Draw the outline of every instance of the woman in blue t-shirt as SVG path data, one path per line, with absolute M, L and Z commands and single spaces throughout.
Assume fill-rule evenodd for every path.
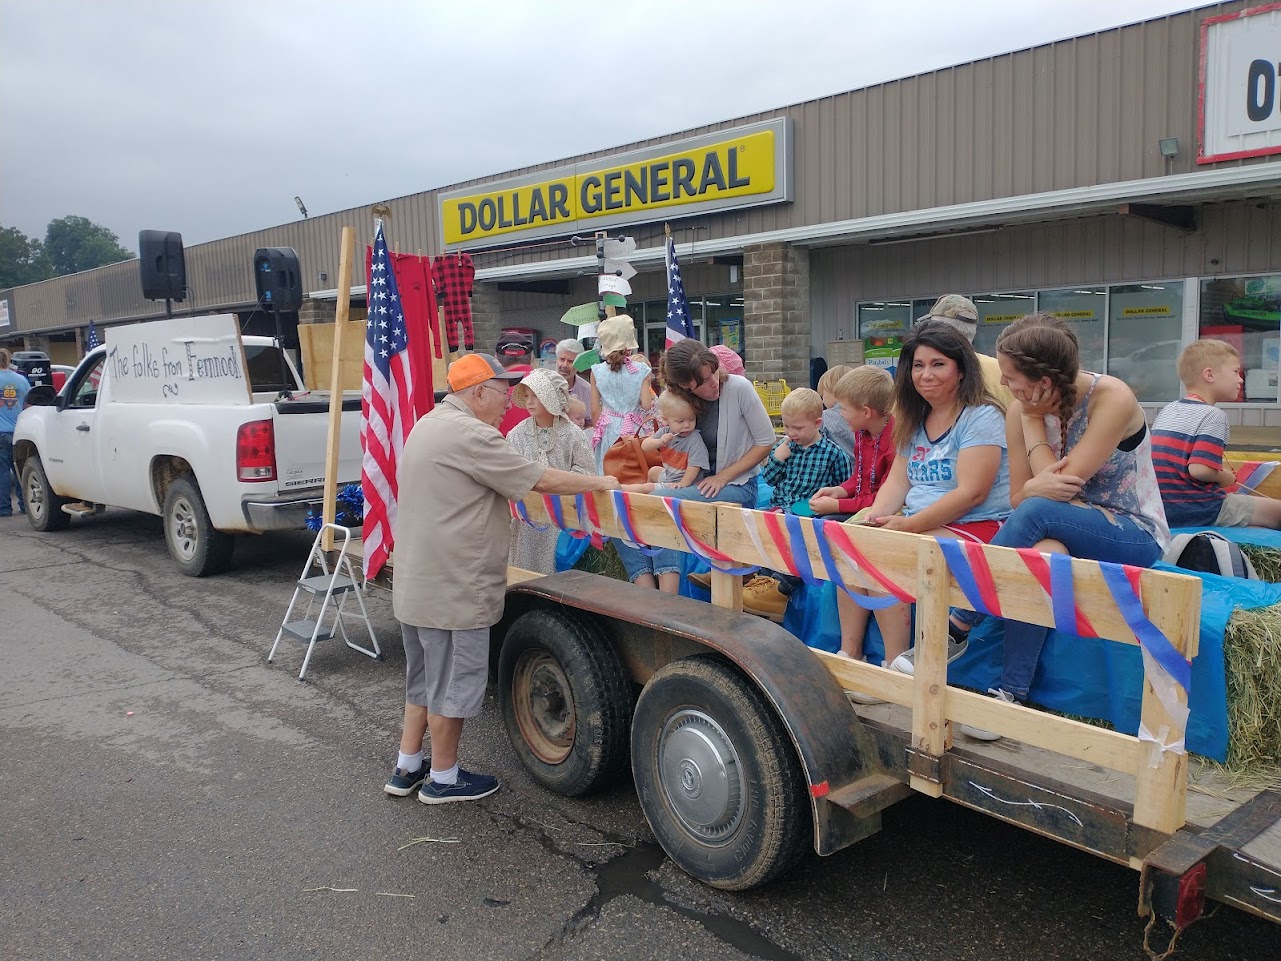
M 950 325 L 933 320 L 914 329 L 905 340 L 899 360 L 893 393 L 895 462 L 862 523 L 890 530 L 990 541 L 1009 512 L 1009 474 L 1004 408 L 985 386 L 977 356 L 969 342 Z M 905 603 L 876 612 L 884 642 L 886 663 L 907 674 L 914 669 L 908 649 L 911 613 Z M 865 619 L 865 613 L 842 592 L 837 592 L 840 620 Z M 949 644 L 949 661 L 960 655 L 965 647 Z

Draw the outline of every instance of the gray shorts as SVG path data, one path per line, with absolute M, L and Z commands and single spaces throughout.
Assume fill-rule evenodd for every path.
M 490 629 L 447 630 L 415 626 L 401 623 L 402 637 L 406 658 L 406 702 L 427 708 L 429 712 L 451 718 L 469 718 L 480 714 L 487 683 L 490 636 Z
M 1221 505 L 1220 511 L 1213 525 L 1219 527 L 1243 527 L 1252 525 L 1255 504 L 1253 496 L 1238 494 L 1227 494 Z

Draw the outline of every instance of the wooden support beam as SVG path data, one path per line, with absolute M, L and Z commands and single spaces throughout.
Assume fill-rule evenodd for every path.
M 333 341 L 330 400 L 322 511 L 322 521 L 327 524 L 335 523 L 343 391 L 342 366 L 343 333 L 346 329 L 350 313 L 350 296 L 352 265 L 355 253 L 355 230 L 349 226 L 344 226 L 341 233 L 339 269 L 337 283 L 336 320 Z M 322 542 L 322 550 L 331 552 L 334 546 L 332 530 L 326 530 Z
M 940 758 L 949 747 L 951 730 L 946 716 L 948 597 L 951 578 L 940 547 L 935 540 L 921 538 L 918 549 L 916 585 L 917 589 L 912 724 L 912 747 L 918 752 Z M 912 773 L 909 783 L 914 790 L 936 797 L 943 793 L 943 784 Z
M 721 572 L 713 568 L 711 575 L 711 603 L 716 606 L 735 611 L 743 611 L 743 579 L 741 575 L 733 575 Z

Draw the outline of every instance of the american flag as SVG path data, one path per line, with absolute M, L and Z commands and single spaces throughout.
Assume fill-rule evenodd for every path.
M 669 235 L 666 245 L 666 264 L 668 295 L 668 303 L 665 346 L 669 347 L 681 340 L 696 336 L 676 254 L 674 241 Z
M 397 514 L 397 471 L 404 443 L 415 422 L 412 394 L 413 388 L 408 352 L 408 335 L 394 273 L 380 222 L 376 232 L 369 272 L 367 301 L 369 310 L 363 368 L 361 438 L 364 503 L 364 568 L 366 579 L 377 575 L 394 547 L 393 533 Z
M 86 351 L 91 351 L 101 345 L 101 341 L 94 322 L 91 319 L 88 329 L 86 344 Z

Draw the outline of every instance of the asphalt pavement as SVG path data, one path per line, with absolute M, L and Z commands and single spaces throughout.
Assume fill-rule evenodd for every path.
M 941 801 L 916 797 L 885 812 L 883 832 L 826 860 L 813 857 L 765 889 L 740 895 L 713 891 L 675 869 L 654 843 L 629 783 L 588 799 L 551 795 L 525 775 L 507 741 L 492 697 L 464 735 L 463 764 L 500 776 L 502 791 L 477 803 L 429 807 L 381 792 L 395 757 L 403 699 L 403 655 L 388 596 L 376 594 L 368 602 L 387 659 L 373 662 L 333 641 L 318 648 L 304 684 L 296 680 L 304 647 L 292 642 L 268 665 L 265 658 L 311 543 L 306 532 L 240 539 L 232 572 L 204 580 L 182 577 L 168 559 L 158 518 L 111 510 L 55 534 L 37 535 L 20 515 L 0 522 L 0 956 L 13 959 L 380 958 L 585 960 L 592 959 L 1037 959 L 1073 961 L 1143 959 L 1136 874 Z M 1226 908 L 1185 932 L 1175 958 L 1250 961 L 1281 956 L 1281 928 Z

